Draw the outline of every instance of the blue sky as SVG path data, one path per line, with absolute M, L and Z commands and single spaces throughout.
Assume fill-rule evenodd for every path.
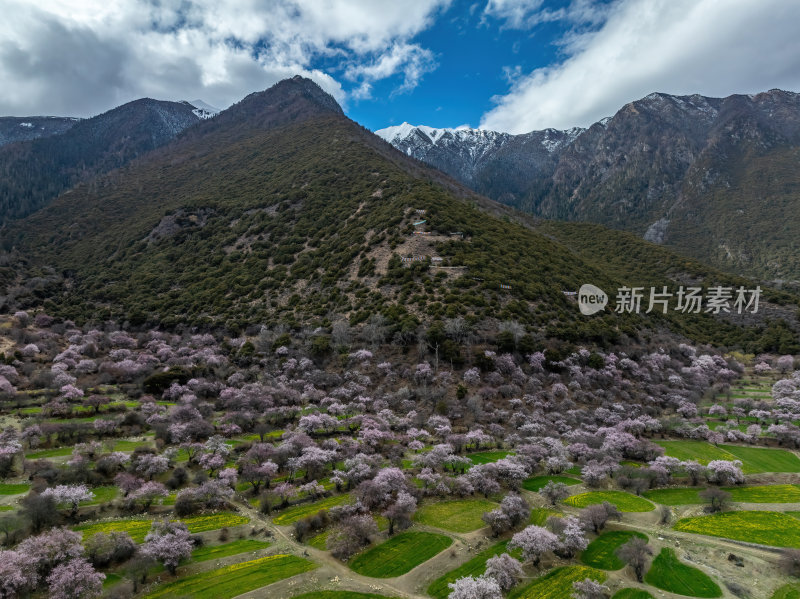
M 485 15 L 476 4 L 456 3 L 432 27 L 419 34 L 414 40 L 434 53 L 436 69 L 425 75 L 413 90 L 406 92 L 395 91 L 403 83 L 401 74 L 374 84 L 373 99 L 349 101 L 347 108 L 348 116 L 372 129 L 408 122 L 436 127 L 453 127 L 465 124 L 475 127 L 480 123 L 481 116 L 493 107 L 492 97 L 507 93 L 510 87 L 509 77 L 516 71 L 529 72 L 556 62 L 560 53 L 558 43 L 567 28 L 564 22 L 547 22 L 522 30 L 507 27 L 503 20 Z M 561 8 L 565 3 L 547 3 L 553 8 Z
M 755 93 L 773 88 L 800 91 L 800 2 L 781 0 L 425 0 L 81 0 L 0 0 L 0 82 L 0 115 L 40 115 L 91 116 L 141 97 L 175 100 L 199 99 L 224 109 L 246 95 L 298 74 L 312 78 L 341 103 L 348 115 L 371 129 L 407 122 L 438 127 L 468 125 L 516 133 L 551 127 L 587 126 L 651 92 L 724 96 L 734 93 Z

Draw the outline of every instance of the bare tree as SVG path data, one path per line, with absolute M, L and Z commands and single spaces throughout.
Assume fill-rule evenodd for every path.
M 466 340 L 469 334 L 469 326 L 465 319 L 459 316 L 455 318 L 445 320 L 444 326 L 446 335 L 456 343 L 461 344 Z
M 383 343 L 386 338 L 388 329 L 387 326 L 387 321 L 383 315 L 379 314 L 373 314 L 364 326 L 362 330 L 362 336 L 364 340 L 370 344 L 373 348 Z
M 507 332 L 511 334 L 513 338 L 515 344 L 517 344 L 521 338 L 525 335 L 525 327 L 516 321 L 505 321 L 500 324 L 499 329 L 500 332 Z
M 710 503 L 709 510 L 712 512 L 718 512 L 723 510 L 731 498 L 731 494 L 716 487 L 711 487 L 699 493 L 700 498 Z
M 800 577 L 800 549 L 784 549 L 781 554 L 779 561 L 779 566 L 782 572 L 783 572 L 787 575 L 795 577 Z
M 590 505 L 581 512 L 581 520 L 597 534 L 604 528 L 609 519 L 621 520 L 621 514 L 616 507 L 608 502 L 604 502 L 601 504 Z
M 350 324 L 344 320 L 338 320 L 332 324 L 332 331 L 331 338 L 335 346 L 349 346 L 351 342 L 351 331 Z
M 653 550 L 644 539 L 638 537 L 634 537 L 617 549 L 616 554 L 624 563 L 632 568 L 636 577 L 638 582 L 642 582 L 644 574 L 649 564 L 649 557 L 653 555 Z
M 549 481 L 544 487 L 539 490 L 539 494 L 551 502 L 554 507 L 558 502 L 568 497 L 570 493 L 568 487 L 565 483 Z

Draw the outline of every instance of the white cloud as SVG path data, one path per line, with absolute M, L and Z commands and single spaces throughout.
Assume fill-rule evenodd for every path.
M 432 24 L 434 18 L 450 4 L 450 0 L 411 0 L 401 3 L 391 0 L 45 0 L 0 0 L 0 77 L 5 91 L 0 96 L 0 114 L 64 114 L 87 116 L 144 95 L 167 99 L 202 98 L 213 105 L 226 106 L 253 91 L 265 88 L 283 78 L 297 74 L 310 77 L 341 101 L 348 99 L 339 81 L 341 65 L 347 65 L 347 77 L 354 87 L 353 97 L 363 97 L 374 81 L 402 74 L 401 89 L 411 89 L 434 63 L 430 52 L 409 40 Z M 326 59 L 330 59 L 331 69 L 320 69 Z
M 358 97 L 363 98 L 370 97 L 370 82 L 386 78 L 397 72 L 402 72 L 404 76 L 403 84 L 398 88 L 398 92 L 408 91 L 416 87 L 423 75 L 435 69 L 436 65 L 432 52 L 416 44 L 396 43 L 387 51 L 380 54 L 373 62 L 350 64 L 345 73 L 345 77 L 350 80 L 363 82 L 359 89 Z
M 488 0 L 488 1 L 483 13 L 485 18 L 487 16 L 504 21 L 505 26 L 511 28 L 528 28 L 531 24 L 531 19 L 535 20 L 544 0 Z
M 714 96 L 756 92 L 775 87 L 795 90 L 800 88 L 800 38 L 797 34 L 797 24 L 800 20 L 800 3 L 777 0 L 617 0 L 603 14 L 602 24 L 593 31 L 573 31 L 563 39 L 566 59 L 559 63 L 535 70 L 517 80 L 507 95 L 495 99 L 497 106 L 482 117 L 481 127 L 517 133 L 549 127 L 587 126 L 605 116 L 613 114 L 624 104 L 654 91 L 681 94 L 699 93 Z M 577 15 L 576 18 L 597 18 L 597 13 L 588 10 L 589 17 Z

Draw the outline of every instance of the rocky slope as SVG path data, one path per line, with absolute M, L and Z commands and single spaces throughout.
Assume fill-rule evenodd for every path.
M 207 110 L 202 111 L 185 102 L 172 102 L 143 99 L 129 103 L 92 118 L 68 122 L 72 124 L 62 132 L 0 147 L 0 225 L 12 219 L 23 217 L 43 207 L 59 194 L 81 182 L 124 165 L 137 157 L 170 141 L 186 128 L 208 116 Z M 29 119 L 22 122 L 40 123 L 35 119 Z
M 711 98 L 698 95 L 676 96 L 655 93 L 625 106 L 612 117 L 584 129 L 567 132 L 540 131 L 514 136 L 493 132 L 470 132 L 457 137 L 447 133 L 426 134 L 423 128 L 390 128 L 379 132 L 398 148 L 446 172 L 488 196 L 546 218 L 591 221 L 632 232 L 728 270 L 766 279 L 800 279 L 800 256 L 796 239 L 800 233 L 800 220 L 791 216 L 800 213 L 800 94 L 778 90 L 758 94 Z M 499 140 L 492 145 L 485 139 Z
M 14 142 L 25 141 L 61 134 L 69 129 L 81 119 L 66 117 L 40 116 L 33 117 L 0 117 L 0 147 Z
M 541 337 L 611 343 L 638 336 L 643 329 L 660 330 L 708 341 L 743 345 L 757 343 L 761 330 L 702 314 L 622 315 L 608 311 L 588 319 L 579 313 L 573 297 L 562 293 L 588 282 L 613 291 L 626 282 L 675 286 L 685 278 L 717 284 L 750 284 L 665 252 L 648 253 L 652 245 L 634 238 L 625 244 L 625 255 L 637 253 L 647 278 L 621 262 L 608 270 L 602 251 L 580 252 L 581 235 L 569 235 L 566 243 L 559 239 L 563 232 L 543 231 L 516 213 L 473 192 L 397 150 L 344 116 L 336 102 L 310 81 L 297 78 L 252 95 L 213 118 L 190 128 L 171 142 L 114 171 L 77 186 L 3 232 L 2 244 L 11 256 L 22 256 L 36 284 L 24 298 L 18 291 L 28 283 L 14 278 L 20 270 L 0 267 L 0 279 L 24 307 L 44 299 L 47 311 L 83 322 L 125 318 L 132 324 L 223 326 L 234 331 L 258 323 L 283 322 L 293 327 L 318 327 L 343 318 L 354 324 L 380 319 L 401 344 L 417 343 L 419 324 L 460 315 L 474 322 L 518 321 Z M 763 301 L 778 310 L 787 299 L 773 293 Z

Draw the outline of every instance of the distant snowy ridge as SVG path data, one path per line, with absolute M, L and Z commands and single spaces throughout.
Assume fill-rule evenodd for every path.
M 468 127 L 448 128 L 436 128 L 423 125 L 417 126 L 405 123 L 376 130 L 375 134 L 411 155 L 415 155 L 420 145 L 436 145 L 443 140 L 449 145 L 456 144 L 469 147 L 468 153 L 474 157 L 484 156 L 488 151 L 496 151 L 514 137 L 519 137 L 507 133 L 484 129 L 476 129 Z M 524 134 L 524 136 L 535 136 L 545 150 L 551 153 L 571 143 L 585 129 L 576 127 L 565 131 L 550 129 Z
M 187 101 L 186 103 L 194 107 L 193 113 L 199 118 L 204 119 L 208 119 L 217 115 L 221 110 L 208 104 L 203 101 L 198 99 L 199 100 Z
M 423 125 L 417 126 L 404 122 L 403 124 L 389 127 L 375 131 L 376 135 L 393 144 L 410 138 L 416 134 L 422 134 L 433 144 L 448 136 L 461 141 L 478 140 L 496 140 L 506 138 L 508 134 L 482 129 L 474 129 L 469 127 L 447 128 L 436 128 Z

